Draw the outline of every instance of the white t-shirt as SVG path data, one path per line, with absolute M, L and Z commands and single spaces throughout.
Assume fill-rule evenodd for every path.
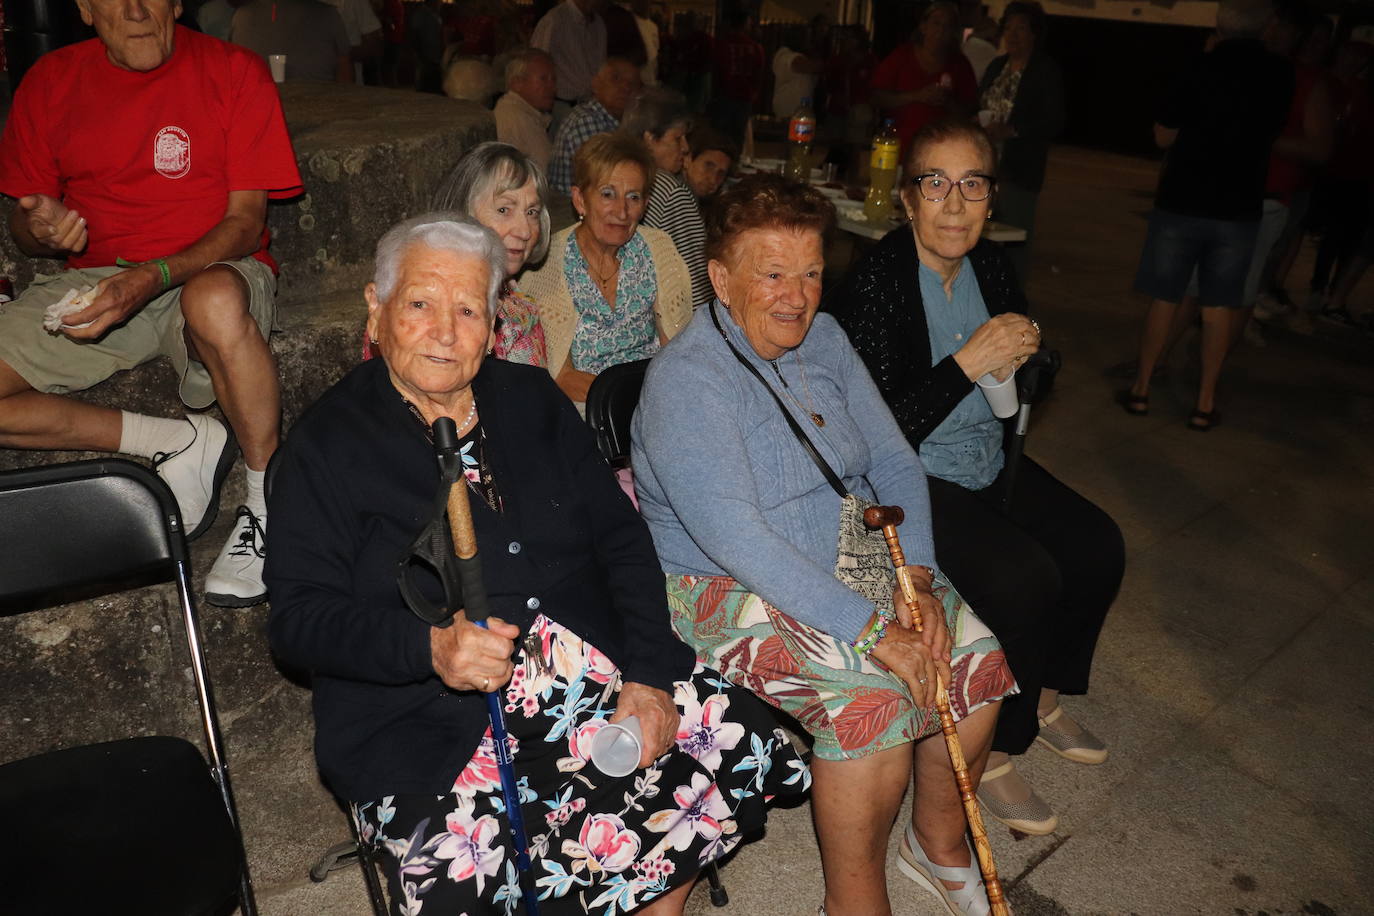
M 657 68 L 660 45 L 660 39 L 658 27 L 652 20 L 635 15 L 635 19 L 646 51 L 647 61 L 641 72 L 642 84 L 647 87 L 657 85 Z
M 799 106 L 803 98 L 814 98 L 816 79 L 815 75 L 793 72 L 792 67 L 793 61 L 806 55 L 783 46 L 774 55 L 772 66 L 775 82 L 773 97 L 773 111 L 776 116 L 783 118 L 789 118 Z

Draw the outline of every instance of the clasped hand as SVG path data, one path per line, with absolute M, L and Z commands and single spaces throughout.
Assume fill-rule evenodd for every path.
M 1003 381 L 1037 352 L 1040 346 L 1040 335 L 1034 324 L 1024 315 L 1009 312 L 994 316 L 978 328 L 953 356 L 971 382 L 990 372 L 997 381 Z
M 485 629 L 468 620 L 463 612 L 459 611 L 448 628 L 432 627 L 430 633 L 432 669 L 449 688 L 462 691 L 489 691 L 498 689 L 509 681 L 513 672 L 512 654 L 521 632 L 519 628 L 496 617 L 488 617 Z
M 894 590 L 894 608 L 898 617 L 872 652 L 872 657 L 906 683 L 916 704 L 923 707 L 935 706 L 939 683 L 949 684 L 952 649 L 942 603 L 931 593 L 932 584 L 924 574 L 916 574 L 912 576 L 917 608 L 908 608 L 900 586 Z M 914 627 L 917 613 L 923 629 L 918 633 Z

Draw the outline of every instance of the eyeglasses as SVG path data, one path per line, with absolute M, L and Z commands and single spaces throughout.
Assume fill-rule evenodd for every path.
M 966 202 L 979 202 L 987 199 L 991 194 L 996 181 L 993 176 L 984 174 L 971 174 L 956 181 L 944 175 L 933 173 L 912 176 L 911 183 L 916 186 L 924 199 L 933 203 L 943 202 L 950 192 L 953 185 L 958 185 L 960 194 Z

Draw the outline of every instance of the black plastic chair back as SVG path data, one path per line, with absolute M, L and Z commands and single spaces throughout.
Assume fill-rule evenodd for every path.
M 176 584 L 194 687 L 209 761 L 191 744 L 179 738 L 143 737 L 61 750 L 0 766 L 0 809 L 9 828 L 0 870 L 18 862 L 23 871 L 7 872 L 0 882 L 0 910 L 14 903 L 36 882 L 43 895 L 32 912 L 208 913 L 206 898 L 226 889 L 229 907 L 237 900 L 244 916 L 255 916 L 256 909 L 203 650 L 198 617 L 192 600 L 183 528 L 173 495 L 162 480 L 142 465 L 120 459 L 102 459 L 0 472 L 0 613 L 18 613 L 124 589 L 132 582 L 171 581 Z M 31 800 L 42 792 L 60 798 L 62 785 L 89 805 L 100 806 L 99 795 L 130 808 L 123 845 L 104 844 L 74 823 L 43 820 Z M 132 900 L 117 902 L 83 896 L 97 889 L 72 878 L 69 864 L 84 855 L 74 847 L 88 838 L 99 847 L 87 853 L 120 862 L 135 855 L 141 864 L 124 870 Z M 170 892 L 177 885 L 158 869 L 174 870 L 168 849 L 133 847 L 134 825 L 144 823 L 154 807 L 179 825 L 181 835 L 169 833 L 158 843 L 174 852 L 191 850 L 201 874 L 189 874 L 180 899 Z M 16 856 L 10 841 L 32 845 L 43 841 L 16 824 L 27 817 L 35 832 L 62 828 L 73 845 L 54 861 L 65 872 L 44 878 L 42 856 Z M 147 880 L 169 883 L 165 900 L 151 898 Z M 119 810 L 99 810 L 94 816 L 119 821 Z M 144 791 L 133 784 L 161 772 Z M 211 843 L 197 849 L 201 831 Z
M 591 384 L 585 404 L 585 416 L 595 435 L 599 451 L 614 468 L 628 465 L 630 452 L 630 426 L 638 402 L 649 360 L 644 359 L 611 367 L 599 374 Z

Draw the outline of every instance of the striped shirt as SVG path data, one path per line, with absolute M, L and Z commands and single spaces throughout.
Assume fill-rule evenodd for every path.
M 704 249 L 706 230 L 697 200 L 689 186 L 676 176 L 660 169 L 657 173 L 642 223 L 647 226 L 665 231 L 670 237 L 686 265 L 691 278 L 693 307 L 712 301 L 714 294 L 708 275 Z

